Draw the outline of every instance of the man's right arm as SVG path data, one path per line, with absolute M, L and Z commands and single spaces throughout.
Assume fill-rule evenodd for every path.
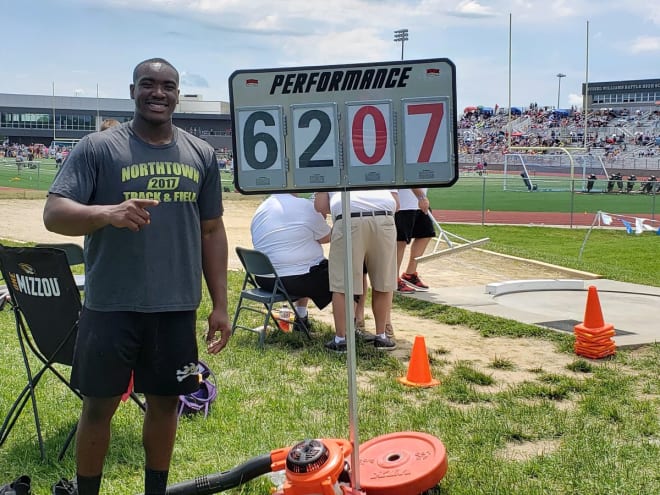
M 329 243 L 331 239 L 331 233 L 328 233 L 328 234 L 318 239 L 317 240 L 318 243 L 321 244 Z
M 77 236 L 86 235 L 108 225 L 112 225 L 118 228 L 127 228 L 133 231 L 139 231 L 141 227 L 150 223 L 150 215 L 147 208 L 158 205 L 158 201 L 143 199 L 128 200 L 116 205 L 86 205 L 56 194 L 51 193 L 48 197 L 44 208 L 43 217 L 44 225 L 49 231 L 68 236 Z
M 314 198 L 314 205 L 315 209 L 325 217 L 330 213 L 330 205 L 329 194 L 326 192 L 316 192 Z

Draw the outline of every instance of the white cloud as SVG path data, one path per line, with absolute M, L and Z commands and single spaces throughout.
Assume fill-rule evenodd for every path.
M 409 39 L 404 46 L 406 59 L 446 57 L 456 63 L 458 104 L 508 105 L 508 14 L 513 15 L 512 105 L 557 104 L 557 80 L 553 75 L 559 70 L 569 74 L 562 82 L 562 106 L 569 104 L 568 94 L 580 94 L 585 48 L 584 21 L 590 21 L 590 79 L 599 80 L 656 78 L 659 57 L 660 0 L 331 0 L 290 0 L 275 2 L 266 0 L 52 0 L 43 3 L 51 10 L 41 19 L 27 12 L 24 0 L 5 0 L 11 4 L 7 26 L 22 26 L 27 18 L 36 23 L 35 29 L 43 30 L 58 17 L 73 19 L 86 43 L 80 44 L 78 60 L 65 72 L 49 58 L 41 69 L 56 75 L 56 93 L 69 96 L 78 87 L 88 95 L 96 94 L 97 82 L 101 96 L 127 97 L 127 70 L 139 59 L 157 55 L 172 61 L 196 88 L 205 87 L 206 98 L 228 99 L 227 78 L 236 69 L 358 63 L 399 59 L 402 46 L 392 40 L 394 29 L 409 28 Z M 35 77 L 22 65 L 25 57 L 9 52 L 5 55 L 15 72 L 3 80 L 4 92 L 51 93 L 50 79 Z M 107 49 L 99 41 L 112 38 L 114 49 L 108 53 L 108 63 L 99 63 L 97 55 Z M 154 43 L 142 44 L 144 31 L 150 33 Z M 202 74 L 206 82 L 202 85 L 194 79 Z
M 660 37 L 656 36 L 638 36 L 633 42 L 631 49 L 632 53 L 636 54 L 646 52 L 660 52 Z
M 548 27 L 548 21 L 560 19 L 565 20 L 572 18 L 582 18 L 587 19 L 595 14 L 606 13 L 611 9 L 605 6 L 606 0 L 501 0 L 496 2 L 498 5 L 497 10 L 512 12 L 514 19 L 523 20 L 530 22 L 540 28 Z
M 209 87 L 209 83 L 203 76 L 196 74 L 189 73 L 184 71 L 180 76 L 181 81 L 181 85 L 195 87 L 201 87 L 205 88 Z
M 566 0 L 555 0 L 551 5 L 549 10 L 553 13 L 560 17 L 571 17 L 577 14 L 576 10 L 573 5 L 567 5 Z M 570 2 L 573 4 L 575 2 Z
M 307 36 L 303 42 L 298 38 L 291 37 L 284 42 L 282 48 L 289 61 L 285 63 L 292 66 L 347 63 L 388 59 L 392 59 L 393 43 L 388 40 L 383 40 L 375 30 L 368 28 L 357 28 L 341 32 L 333 32 Z
M 578 108 L 582 108 L 583 104 L 583 97 L 581 94 L 571 93 L 568 96 L 568 100 L 569 106 L 574 106 Z
M 609 0 L 602 6 L 608 10 L 620 11 L 622 16 L 624 15 L 629 18 L 638 17 L 654 24 L 660 25 L 660 3 L 655 0 L 627 0 L 623 1 L 617 0 Z
M 496 15 L 492 8 L 482 5 L 478 1 L 472 0 L 463 0 L 452 10 L 446 12 L 450 15 L 460 17 L 470 17 L 474 18 L 491 17 Z
M 157 12 L 162 14 L 199 19 L 212 26 L 268 32 L 287 31 L 316 32 L 329 25 L 341 25 L 382 26 L 384 20 L 399 19 L 416 8 L 408 2 L 376 2 L 368 0 L 335 0 L 331 2 L 324 0 L 288 0 L 274 3 L 270 0 L 251 0 L 247 2 L 236 0 L 142 0 L 138 2 L 131 0 L 100 0 L 110 5 L 127 9 Z

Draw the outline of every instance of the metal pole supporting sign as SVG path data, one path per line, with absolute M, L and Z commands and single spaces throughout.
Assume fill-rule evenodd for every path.
M 352 445 L 352 486 L 359 490 L 359 443 L 356 371 L 356 339 L 354 329 L 353 270 L 363 268 L 352 266 L 351 190 L 388 189 L 423 187 L 449 187 L 458 180 L 457 126 L 455 65 L 447 58 L 342 65 L 242 70 L 234 72 L 229 80 L 234 158 L 234 182 L 238 191 L 244 194 L 341 191 L 345 259 L 344 272 L 350 441 Z M 407 30 L 401 30 L 401 44 L 407 39 Z

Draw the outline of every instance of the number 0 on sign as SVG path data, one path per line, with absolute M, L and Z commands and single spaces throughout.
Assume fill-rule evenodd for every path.
M 394 162 L 393 157 L 393 149 L 391 135 L 391 104 L 387 102 L 361 102 L 357 103 L 349 102 L 347 106 L 347 128 L 349 156 L 349 163 L 350 167 L 363 166 L 392 166 Z

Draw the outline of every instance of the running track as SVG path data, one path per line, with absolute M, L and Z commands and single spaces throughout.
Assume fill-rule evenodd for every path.
M 484 212 L 478 211 L 448 210 L 433 211 L 434 216 L 439 223 L 481 223 L 482 219 L 485 224 L 541 225 L 558 226 L 590 226 L 594 219 L 596 213 L 573 213 L 572 224 L 571 222 L 571 213 L 547 212 L 534 212 L 488 211 Z M 650 218 L 648 214 L 627 214 L 626 217 L 631 217 Z

